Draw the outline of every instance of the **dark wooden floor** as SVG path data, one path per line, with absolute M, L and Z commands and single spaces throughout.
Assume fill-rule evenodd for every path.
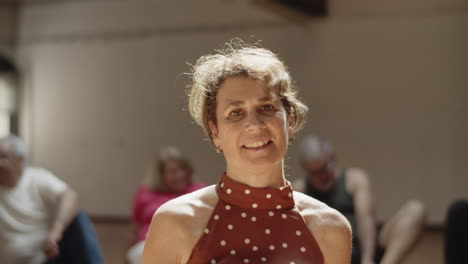
M 109 264 L 123 264 L 124 249 L 128 233 L 128 222 L 120 220 L 116 221 L 108 220 L 96 220 L 95 225 L 96 229 L 101 245 L 106 263 Z M 443 264 L 443 235 L 442 230 L 431 230 L 433 229 L 425 231 L 421 240 L 405 261 L 404 264 Z

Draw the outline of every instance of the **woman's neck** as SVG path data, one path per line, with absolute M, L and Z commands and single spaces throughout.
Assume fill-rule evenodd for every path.
M 284 169 L 283 160 L 278 164 L 273 166 L 269 165 L 265 167 L 253 166 L 238 166 L 227 164 L 226 175 L 237 182 L 253 187 L 258 188 L 276 188 L 281 187 L 286 185 L 284 174 Z

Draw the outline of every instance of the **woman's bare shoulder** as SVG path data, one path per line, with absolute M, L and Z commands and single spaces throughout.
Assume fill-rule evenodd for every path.
M 349 223 L 345 217 L 336 210 L 313 198 L 304 194 L 298 192 L 294 192 L 294 197 L 296 205 L 303 217 L 307 226 L 319 245 L 326 260 L 331 263 L 346 263 L 350 255 L 351 243 L 351 228 Z M 338 254 L 335 252 L 341 252 Z
M 296 206 L 299 210 L 306 221 L 307 225 L 311 224 L 315 226 L 330 225 L 332 226 L 343 227 L 349 226 L 347 219 L 340 213 L 336 210 L 330 207 L 324 203 L 305 194 L 298 192 L 294 192 L 294 198 Z
M 303 193 L 298 191 L 294 191 L 293 195 L 296 206 L 301 212 L 304 210 L 314 210 L 328 207 L 326 204 Z
M 167 218 L 172 219 L 175 225 L 182 224 L 180 228 L 187 228 L 198 227 L 196 226 L 206 224 L 218 201 L 218 198 L 215 189 L 215 185 L 212 185 L 179 197 L 169 201 L 162 205 L 155 213 L 154 218 Z
M 153 217 L 147 238 L 143 257 L 144 263 L 150 263 L 155 260 L 163 260 L 169 263 L 186 263 L 190 256 L 193 248 L 199 239 L 218 201 L 214 185 L 212 185 L 179 197 L 172 200 L 162 205 L 155 213 Z

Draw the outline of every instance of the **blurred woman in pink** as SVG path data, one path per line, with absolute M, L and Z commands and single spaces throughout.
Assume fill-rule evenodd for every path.
M 192 182 L 193 168 L 188 159 L 183 156 L 179 150 L 173 147 L 166 147 L 161 150 L 158 159 L 151 167 L 144 180 L 137 190 L 133 201 L 131 221 L 131 233 L 129 238 L 128 249 L 126 256 L 127 263 L 135 264 L 140 262 L 147 233 L 154 213 L 161 205 L 168 201 L 183 195 L 205 187 L 205 184 L 197 183 Z

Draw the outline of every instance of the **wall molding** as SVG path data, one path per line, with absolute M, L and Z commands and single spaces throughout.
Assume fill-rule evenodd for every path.
M 125 2 L 121 0 L 16 0 L 18 1 L 13 0 L 9 0 L 9 2 L 19 2 L 23 5 L 33 6 L 36 5 L 41 5 L 58 4 L 73 3 L 77 3 L 94 2 L 92 3 L 101 2 Z M 138 1 L 142 2 L 147 0 L 132 0 L 134 1 Z
M 255 31 L 261 29 L 265 30 L 272 29 L 279 29 L 291 27 L 298 28 L 302 28 L 295 24 L 284 22 L 259 22 L 261 23 L 235 24 L 218 24 L 202 25 L 175 27 L 158 27 L 143 29 L 106 31 L 71 33 L 62 33 L 38 35 L 28 35 L 20 37 L 18 44 L 21 46 L 26 45 L 49 44 L 77 44 L 103 42 L 115 42 L 130 41 L 150 39 L 161 37 L 187 35 L 194 35 L 231 32 L 242 32 Z

